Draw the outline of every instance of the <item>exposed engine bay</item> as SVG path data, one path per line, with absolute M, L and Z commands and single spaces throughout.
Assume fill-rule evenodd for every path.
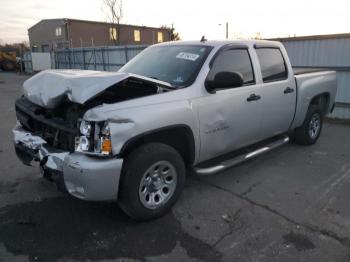
M 30 101 L 30 97 L 23 96 L 15 102 L 17 119 L 24 128 L 43 138 L 51 146 L 63 150 L 74 151 L 75 138 L 79 133 L 79 123 L 86 111 L 94 107 L 104 104 L 111 104 L 156 94 L 166 92 L 174 89 L 152 81 L 133 77 L 129 77 L 120 82 L 113 85 L 92 97 L 83 104 L 72 102 L 66 94 L 60 98 L 60 102 L 53 108 L 46 108 Z
M 173 89 L 168 87 L 162 86 L 156 83 L 134 78 L 130 78 L 125 80 L 110 87 L 90 100 L 85 103 L 85 107 L 91 108 L 103 104 L 108 104 L 120 102 L 142 97 L 156 94 L 166 92 Z

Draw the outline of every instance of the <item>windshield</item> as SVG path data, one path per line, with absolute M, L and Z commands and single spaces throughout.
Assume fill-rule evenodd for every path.
M 193 83 L 201 67 L 212 48 L 213 47 L 200 45 L 165 45 L 163 46 L 155 46 L 147 48 L 119 70 L 119 72 L 132 73 L 160 80 L 167 82 L 176 87 L 186 87 Z

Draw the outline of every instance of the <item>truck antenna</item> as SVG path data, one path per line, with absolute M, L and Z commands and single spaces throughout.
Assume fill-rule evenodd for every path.
M 200 41 L 201 42 L 206 42 L 207 40 L 204 35 L 203 35 Z

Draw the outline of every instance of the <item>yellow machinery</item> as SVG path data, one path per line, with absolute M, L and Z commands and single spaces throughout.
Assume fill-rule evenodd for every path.
M 16 69 L 16 52 L 13 51 L 7 52 L 0 51 L 0 68 L 5 71 L 12 71 Z

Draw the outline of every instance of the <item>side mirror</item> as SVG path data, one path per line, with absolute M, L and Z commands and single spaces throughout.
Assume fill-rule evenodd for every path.
M 211 93 L 215 92 L 216 89 L 225 89 L 238 87 L 242 86 L 244 82 L 242 74 L 238 72 L 232 72 L 222 71 L 224 72 L 219 72 L 215 74 L 214 79 L 210 80 L 206 78 L 205 85 L 206 89 Z

